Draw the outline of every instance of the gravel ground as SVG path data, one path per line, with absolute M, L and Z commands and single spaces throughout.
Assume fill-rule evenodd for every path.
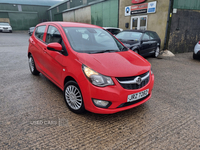
M 200 83 L 200 61 L 192 60 L 192 53 L 175 54 L 175 57 L 163 57 L 163 59 L 147 58 L 152 65 L 153 71 L 155 75 L 155 83 L 152 98 L 144 104 L 138 107 L 125 111 L 110 115 L 101 115 L 88 112 L 82 115 L 78 115 L 69 111 L 64 101 L 62 91 L 46 78 L 42 75 L 36 76 L 31 75 L 29 70 L 27 58 L 28 40 L 28 33 L 0 33 L 0 134 L 0 149 L 4 150 L 11 149 L 27 149 L 40 150 L 49 149 L 54 150 L 71 149 L 104 150 L 102 149 L 115 150 L 139 149 L 166 150 L 178 149 L 183 150 L 196 150 L 200 149 Z

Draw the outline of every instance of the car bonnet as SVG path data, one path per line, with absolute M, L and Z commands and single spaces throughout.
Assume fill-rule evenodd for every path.
M 108 76 L 118 77 L 133 76 L 137 75 L 142 74 L 150 70 L 150 64 L 147 60 L 130 50 L 128 51 L 122 52 L 104 53 L 92 54 L 82 53 L 78 53 L 77 56 L 79 61 L 83 64 L 87 66 L 101 74 Z

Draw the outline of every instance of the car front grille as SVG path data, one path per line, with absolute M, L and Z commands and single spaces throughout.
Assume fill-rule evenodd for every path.
M 116 78 L 117 80 L 124 89 L 132 90 L 133 89 L 139 89 L 143 87 L 148 84 L 149 80 L 150 73 L 149 71 L 143 74 L 138 76 L 126 77 L 118 77 Z M 140 80 L 140 81 L 138 84 L 138 80 Z
M 9 29 L 7 27 L 3 27 L 3 29 Z

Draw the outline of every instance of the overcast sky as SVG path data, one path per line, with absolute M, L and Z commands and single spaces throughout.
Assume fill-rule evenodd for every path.
M 65 0 L 0 0 L 0 3 L 5 3 L 20 4 L 24 4 L 39 5 L 37 4 L 42 5 L 52 6 L 61 2 Z

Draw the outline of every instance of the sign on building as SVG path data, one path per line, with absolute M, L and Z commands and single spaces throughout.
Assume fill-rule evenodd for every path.
M 156 12 L 156 8 L 157 2 L 155 1 L 152 2 L 139 4 L 138 5 L 134 5 L 125 7 L 125 16 L 128 16 L 136 14 L 147 13 L 154 13 Z
M 134 4 L 137 4 L 145 2 L 147 0 L 132 0 L 133 5 Z
M 155 13 L 156 11 L 156 7 L 157 1 L 153 1 L 155 2 L 149 2 L 148 4 L 148 8 L 147 13 Z
M 132 5 L 131 8 L 131 15 L 142 13 L 147 13 L 148 3 L 145 3 L 137 5 Z
M 125 6 L 125 16 L 130 16 L 131 12 L 131 6 L 127 6 L 126 8 Z

